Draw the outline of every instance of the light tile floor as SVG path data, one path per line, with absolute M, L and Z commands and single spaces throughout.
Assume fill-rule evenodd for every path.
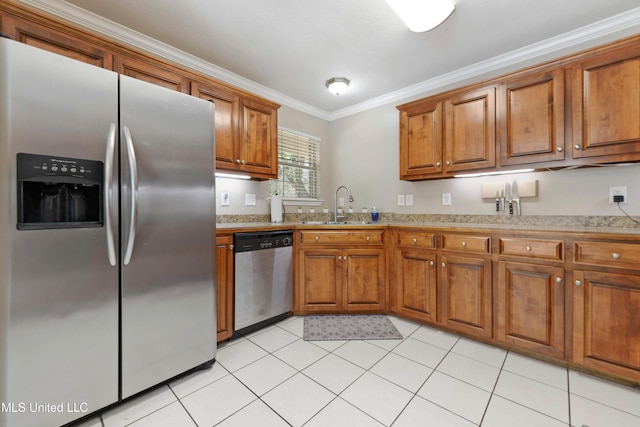
M 303 317 L 293 317 L 275 325 L 221 345 L 213 369 L 198 372 L 124 403 L 81 425 L 87 427 L 147 426 L 152 427 L 244 427 L 248 426 L 273 427 L 297 426 L 314 427 L 392 426 L 397 427 L 430 426 L 515 426 L 640 427 L 640 391 L 483 344 L 398 318 L 390 317 L 403 336 L 404 340 L 307 342 L 302 340 Z

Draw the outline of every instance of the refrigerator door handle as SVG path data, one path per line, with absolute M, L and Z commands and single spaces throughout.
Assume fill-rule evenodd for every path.
M 107 249 L 109 264 L 112 266 L 116 266 L 116 253 L 113 230 L 113 217 L 112 194 L 113 166 L 113 162 L 115 153 L 116 131 L 116 123 L 111 123 L 109 130 L 107 140 L 105 156 L 104 189 L 103 195 L 104 199 L 105 219 L 104 217 L 107 242 Z
M 137 162 L 131 133 L 127 126 L 123 126 L 123 130 L 128 158 L 130 178 L 131 203 L 130 222 L 128 235 L 123 264 L 128 265 L 131 259 L 135 240 L 138 211 L 137 195 L 138 187 Z

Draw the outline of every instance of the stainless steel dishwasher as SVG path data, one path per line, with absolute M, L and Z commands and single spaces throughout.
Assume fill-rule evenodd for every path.
M 290 229 L 264 232 L 238 233 L 234 234 L 235 272 L 235 316 L 234 333 L 242 334 L 255 330 L 286 317 L 292 306 L 292 253 L 293 233 Z

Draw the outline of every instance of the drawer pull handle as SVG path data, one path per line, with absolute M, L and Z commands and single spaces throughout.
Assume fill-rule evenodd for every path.
M 413 238 L 412 241 L 414 244 L 417 243 L 417 238 Z
M 612 256 L 612 258 L 616 260 L 620 259 L 621 255 L 618 253 L 613 253 Z
M 320 237 L 319 239 L 319 236 L 315 236 L 315 240 L 318 241 L 319 241 Z
M 526 246 L 526 248 L 525 248 L 527 252 L 531 252 L 532 251 L 532 247 L 530 246 Z
M 370 239 L 370 236 L 366 236 L 366 240 L 369 241 L 370 241 L 371 237 Z
M 467 245 L 466 241 L 462 241 L 461 243 L 462 247 L 466 247 Z
M 582 281 L 578 280 L 574 280 L 576 281 L 574 282 L 576 286 L 580 286 L 582 285 Z
M 558 276 L 557 278 L 556 276 L 555 282 L 557 283 L 561 283 L 563 282 L 563 278 Z

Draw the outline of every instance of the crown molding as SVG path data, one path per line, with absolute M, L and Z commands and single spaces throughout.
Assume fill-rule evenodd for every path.
M 56 17 L 125 45 L 156 55 L 178 65 L 206 75 L 291 108 L 327 121 L 332 121 L 385 105 L 398 102 L 419 95 L 437 91 L 441 88 L 461 83 L 471 79 L 493 73 L 497 75 L 501 70 L 561 51 L 616 35 L 622 37 L 629 34 L 631 30 L 640 31 L 640 7 L 631 10 L 574 30 L 454 71 L 342 109 L 330 112 L 318 108 L 260 84 L 121 25 L 63 1 L 57 0 L 17 0 L 22 4 Z
M 560 51 L 615 35 L 622 37 L 633 34 L 630 30 L 640 31 L 640 7 L 577 29 L 486 60 L 471 65 L 401 89 L 330 113 L 329 122 L 381 106 L 402 101 L 415 96 L 437 91 L 444 87 L 461 83 L 471 79 L 493 73 L 497 75 L 508 67 L 528 62 Z

